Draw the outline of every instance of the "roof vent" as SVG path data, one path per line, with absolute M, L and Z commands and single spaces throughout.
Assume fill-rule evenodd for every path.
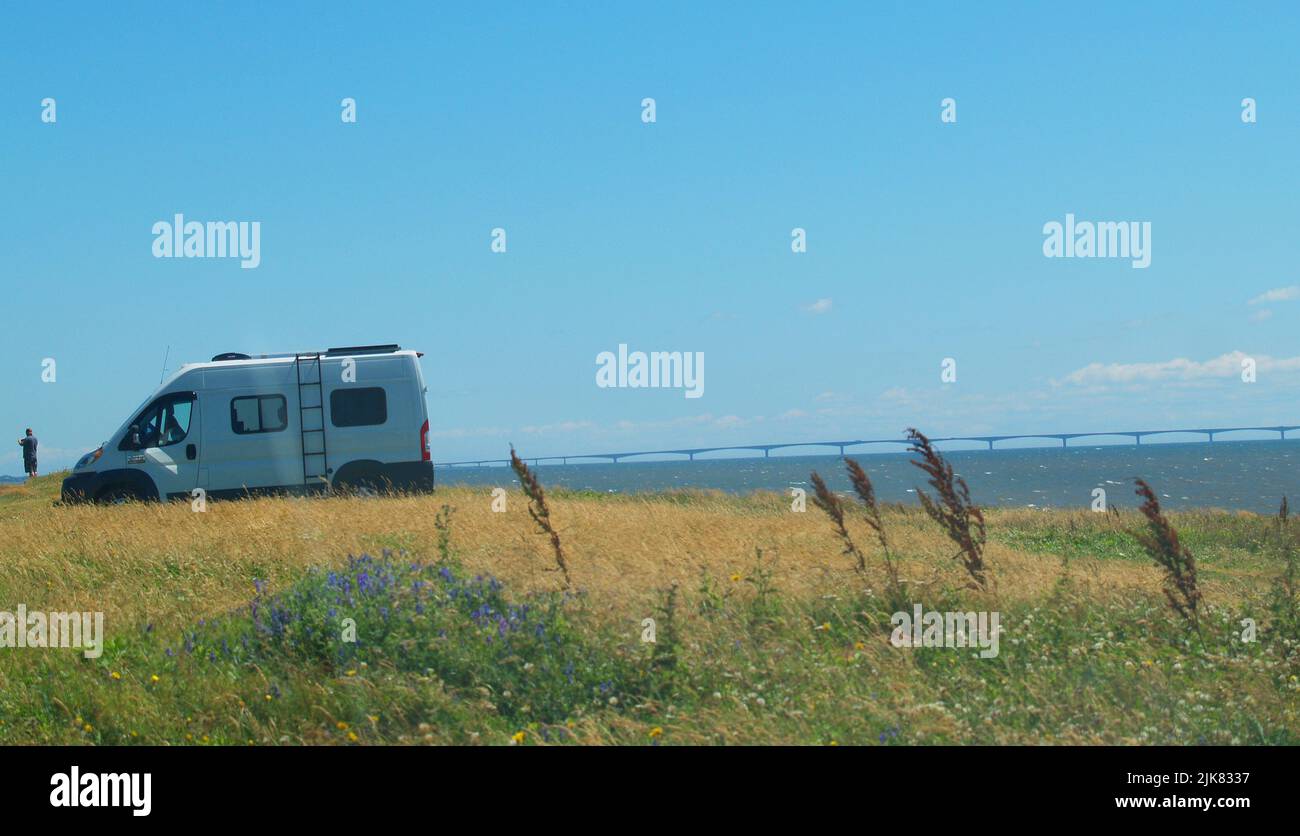
M 229 352 L 225 353 L 219 354 L 212 358 L 212 362 L 216 362 L 240 360 L 247 360 L 252 359 L 250 355 L 236 352 Z

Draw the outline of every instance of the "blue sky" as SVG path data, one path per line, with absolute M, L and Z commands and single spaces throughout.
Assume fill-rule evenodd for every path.
M 1300 268 L 1296 268 L 1300 115 L 1294 56 L 1296 6 L 1092 3 L 1072 10 L 1039 4 L 617 3 L 386 4 L 370 11 L 327 4 L 126 4 L 114 10 L 58 3 L 6 8 L 0 32 L 0 278 L 9 301 L 0 369 L 0 424 L 13 438 L 36 427 L 48 471 L 105 439 L 157 383 L 168 345 L 171 367 L 226 351 L 267 352 L 392 341 L 424 351 L 435 460 L 503 456 L 510 441 L 530 455 L 737 443 L 891 436 L 914 424 L 936 435 L 1300 423 Z M 680 390 L 597 388 L 595 356 L 623 343 L 640 350 L 704 352 L 705 396 L 688 400 Z M 154 259 L 152 225 L 179 212 L 196 221 L 260 221 L 261 266 L 243 270 L 234 259 Z M 1152 265 L 1138 270 L 1122 259 L 1045 259 L 1042 225 L 1066 217 L 1152 223 Z M 791 252 L 792 228 L 807 229 L 807 253 Z M 1257 99 L 1258 122 L 1242 123 L 1242 98 Z M 940 122 L 943 98 L 957 100 L 957 123 Z M 357 100 L 357 123 L 340 120 L 342 98 Z M 1256 383 L 1240 381 L 1241 358 L 1257 361 Z M 57 360 L 57 382 L 41 382 L 42 359 Z M 507 230 L 507 252 L 491 252 L 494 227 Z M 41 121 L 43 98 L 56 99 L 57 123 Z M 941 383 L 940 363 L 956 360 L 957 381 Z M 656 99 L 656 122 L 641 121 L 643 98 Z M 14 444 L 0 472 L 21 470 Z

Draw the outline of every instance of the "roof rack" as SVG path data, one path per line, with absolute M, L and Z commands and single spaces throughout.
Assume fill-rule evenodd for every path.
M 374 345 L 339 347 L 332 347 L 323 352 L 312 351 L 278 354 L 251 355 L 238 352 L 227 352 L 216 355 L 212 358 L 212 362 L 218 362 L 242 360 L 261 359 L 293 358 L 301 356 L 348 356 L 368 354 L 379 354 L 392 353 L 402 350 L 399 344 L 381 344 Z
M 326 355 L 344 355 L 392 353 L 401 350 L 400 344 L 381 344 L 379 345 L 353 346 L 347 347 L 334 347 L 327 349 Z

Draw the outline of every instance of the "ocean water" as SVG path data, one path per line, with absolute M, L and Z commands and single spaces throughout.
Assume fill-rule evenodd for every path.
M 951 451 L 942 453 L 968 482 L 974 501 L 982 506 L 1090 508 L 1095 487 L 1104 489 L 1108 505 L 1136 506 L 1133 479 L 1141 477 L 1149 482 L 1167 509 L 1206 507 L 1274 513 L 1284 495 L 1300 500 L 1300 440 L 1272 441 L 1150 443 L 1139 446 L 1120 445 Z M 851 489 L 837 455 L 730 458 L 582 464 L 542 464 L 533 468 L 544 485 L 607 492 L 661 491 L 679 489 L 715 489 L 736 493 L 759 491 L 789 492 L 792 487 L 810 490 L 809 473 L 816 469 L 834 490 L 847 492 Z M 917 486 L 925 487 L 924 476 L 906 453 L 850 453 L 869 473 L 881 501 L 915 503 Z M 438 485 L 509 486 L 517 483 L 508 466 L 437 468 Z

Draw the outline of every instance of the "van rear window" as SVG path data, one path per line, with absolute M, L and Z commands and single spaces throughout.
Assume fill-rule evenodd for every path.
M 283 431 L 287 426 L 287 408 L 286 399 L 280 395 L 260 395 L 234 398 L 231 402 L 231 418 L 232 430 L 238 434 L 250 434 Z
M 380 425 L 387 421 L 386 393 L 382 387 L 365 387 L 335 389 L 330 395 L 331 423 L 337 427 L 346 427 Z

